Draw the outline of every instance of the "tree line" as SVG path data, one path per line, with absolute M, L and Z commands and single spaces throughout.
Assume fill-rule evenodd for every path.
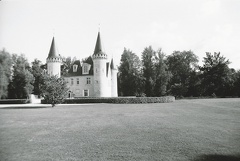
M 207 52 L 205 57 L 203 59 L 203 66 L 198 66 L 199 58 L 191 51 L 175 51 L 171 54 L 167 56 L 161 49 L 155 50 L 150 46 L 144 49 L 140 58 L 129 49 L 124 48 L 124 50 L 121 56 L 118 77 L 118 88 L 119 96 L 157 97 L 159 96 L 172 95 L 178 97 L 202 97 L 206 96 L 217 97 L 224 97 L 228 96 L 235 97 L 240 96 L 240 70 L 236 71 L 235 69 L 229 68 L 230 61 L 220 54 L 216 52 L 212 53 Z M 58 85 L 66 86 L 62 78 L 61 79 L 45 77 L 46 65 L 37 59 L 30 63 L 28 61 L 24 54 L 11 54 L 3 49 L 0 53 L 0 99 L 7 98 L 27 98 L 31 94 L 40 95 L 47 92 L 50 93 L 49 88 L 55 89 L 55 86 L 60 86 Z M 71 67 L 76 58 L 66 57 L 68 58 L 63 58 L 63 64 L 61 67 L 61 74 L 64 75 Z M 83 62 L 90 62 L 93 60 L 89 57 L 81 60 Z M 49 81 L 54 82 L 55 79 L 55 84 L 49 84 Z
M 199 59 L 191 50 L 187 51 L 175 51 L 168 56 L 160 49 L 156 51 L 150 46 L 145 48 L 141 54 L 141 58 L 140 58 L 130 50 L 125 48 L 121 57 L 118 80 L 119 96 L 145 96 L 149 97 L 171 95 L 178 97 L 240 97 L 240 71 L 229 67 L 230 61 L 218 52 L 211 53 L 206 51 L 206 55 L 203 59 L 203 66 L 198 65 Z

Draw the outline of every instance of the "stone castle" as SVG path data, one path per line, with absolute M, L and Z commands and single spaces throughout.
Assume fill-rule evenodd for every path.
M 117 78 L 117 74 L 118 70 L 114 64 L 113 58 L 110 63 L 108 60 L 108 56 L 102 49 L 100 33 L 99 31 L 98 34 L 94 52 L 90 59 L 87 63 L 82 63 L 78 60 L 74 62 L 67 74 L 62 76 L 67 81 L 67 85 L 69 89 L 69 93 L 68 98 L 76 97 L 118 97 Z M 54 37 L 53 37 L 49 53 L 47 59 L 46 58 L 47 64 L 47 73 L 50 75 L 56 75 L 61 78 L 61 69 L 62 59 L 60 55 L 56 53 L 55 42 Z

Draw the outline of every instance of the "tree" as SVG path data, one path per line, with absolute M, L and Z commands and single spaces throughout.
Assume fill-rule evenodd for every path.
M 156 52 L 153 50 L 151 46 L 147 47 L 146 47 L 142 53 L 142 59 L 143 71 L 143 75 L 145 79 L 145 92 L 146 96 L 154 96 L 154 92 L 155 80 L 156 80 L 155 76 L 154 65 L 156 56 Z
M 3 49 L 4 50 L 0 51 L 0 99 L 3 98 L 7 98 L 8 94 L 8 87 L 11 77 L 11 72 L 12 62 L 11 55 Z
M 235 96 L 236 96 L 240 97 L 240 71 L 239 69 L 236 73 L 235 71 L 234 78 L 235 76 L 234 83 L 234 90 Z
M 142 75 L 141 62 L 138 56 L 134 53 L 128 49 L 128 51 L 125 47 L 122 55 L 119 69 L 119 73 L 118 77 L 119 83 L 118 82 L 119 91 L 120 95 L 127 96 L 131 96 L 136 95 L 138 96 L 143 95 L 143 83 L 144 83 Z
M 167 57 L 167 61 L 168 69 L 171 73 L 172 75 L 169 86 L 171 94 L 175 95 L 175 94 L 171 88 L 172 86 L 173 88 L 175 84 L 179 87 L 184 90 L 178 92 L 178 96 L 181 93 L 182 96 L 186 96 L 187 92 L 188 92 L 190 77 L 192 72 L 194 72 L 197 67 L 198 59 L 198 57 L 191 51 L 181 51 L 183 52 L 178 51 L 174 51 L 172 54 Z M 180 88 L 176 88 L 179 89 L 181 89 Z M 175 88 L 174 91 L 176 91 Z
M 156 52 L 155 59 L 154 69 L 155 73 L 155 79 L 156 77 L 154 91 L 155 96 L 162 96 L 166 95 L 167 90 L 167 86 L 171 77 L 171 75 L 169 71 L 168 70 L 167 66 L 165 62 L 165 54 L 163 53 L 161 49 L 160 49 Z
M 29 96 L 29 94 L 31 94 L 33 90 L 34 77 L 31 73 L 30 71 L 30 67 L 28 62 L 24 55 L 22 54 L 19 56 L 15 54 L 12 55 L 14 56 L 12 56 L 14 64 L 13 69 L 13 76 L 12 80 L 9 85 L 9 97 L 12 98 L 19 98 L 17 99 L 28 98 Z
M 41 92 L 41 88 L 40 87 L 42 83 L 43 85 L 43 79 L 44 79 L 43 75 L 43 71 L 42 66 L 43 66 L 40 60 L 36 59 L 34 59 L 34 61 L 32 63 L 31 72 L 33 75 L 35 79 L 33 86 L 34 86 L 33 93 L 34 94 L 40 96 Z
M 42 91 L 42 95 L 44 98 L 45 102 L 51 104 L 53 108 L 56 104 L 62 103 L 66 97 L 68 93 L 67 83 L 65 82 L 64 78 L 59 78 L 55 76 L 53 76 L 45 75 L 44 79 L 44 83 L 41 87 Z
M 227 87 L 230 82 L 230 78 L 229 74 L 231 74 L 231 71 L 228 66 L 230 63 L 225 57 L 220 55 L 220 52 L 214 52 L 214 54 L 209 53 L 211 52 L 206 52 L 206 57 L 204 57 L 203 63 L 204 63 L 202 67 L 199 67 L 202 73 L 202 83 L 204 91 L 204 95 L 208 95 L 207 96 L 214 94 L 218 96 L 225 96 Z

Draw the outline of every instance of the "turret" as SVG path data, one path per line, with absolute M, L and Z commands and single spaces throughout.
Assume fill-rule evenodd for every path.
M 111 70 L 111 96 L 114 97 L 118 97 L 118 92 L 117 79 L 117 75 L 118 71 L 115 65 L 114 64 L 113 60 L 112 58 L 110 66 Z
M 55 76 L 55 75 L 59 77 L 61 76 L 61 70 L 60 68 L 62 59 L 61 58 L 59 55 L 60 54 L 57 54 L 56 50 L 54 37 L 53 37 L 49 53 L 46 62 L 47 60 L 47 73 L 51 76 Z
M 94 65 L 93 64 L 94 70 L 94 89 L 95 97 L 109 97 L 110 95 L 108 88 L 107 70 L 106 66 L 107 62 L 107 54 L 104 53 L 102 49 L 101 39 L 100 36 L 100 32 L 98 32 L 97 40 L 96 43 L 94 52 L 92 57 Z

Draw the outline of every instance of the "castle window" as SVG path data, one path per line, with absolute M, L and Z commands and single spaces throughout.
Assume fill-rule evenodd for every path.
M 73 78 L 71 78 L 71 85 L 75 84 L 74 83 Z
M 77 78 L 77 85 L 79 85 L 79 78 Z
M 84 97 L 88 97 L 89 95 L 89 90 L 83 90 L 83 95 Z
M 83 66 L 83 72 L 84 74 L 88 74 L 88 67 L 87 66 Z
M 77 72 L 77 69 L 78 65 L 74 64 L 73 67 L 73 72 Z
M 91 79 L 89 78 L 87 78 L 87 84 L 91 84 Z
M 91 65 L 87 63 L 83 63 L 82 70 L 82 74 L 89 74 L 89 71 L 91 67 Z

